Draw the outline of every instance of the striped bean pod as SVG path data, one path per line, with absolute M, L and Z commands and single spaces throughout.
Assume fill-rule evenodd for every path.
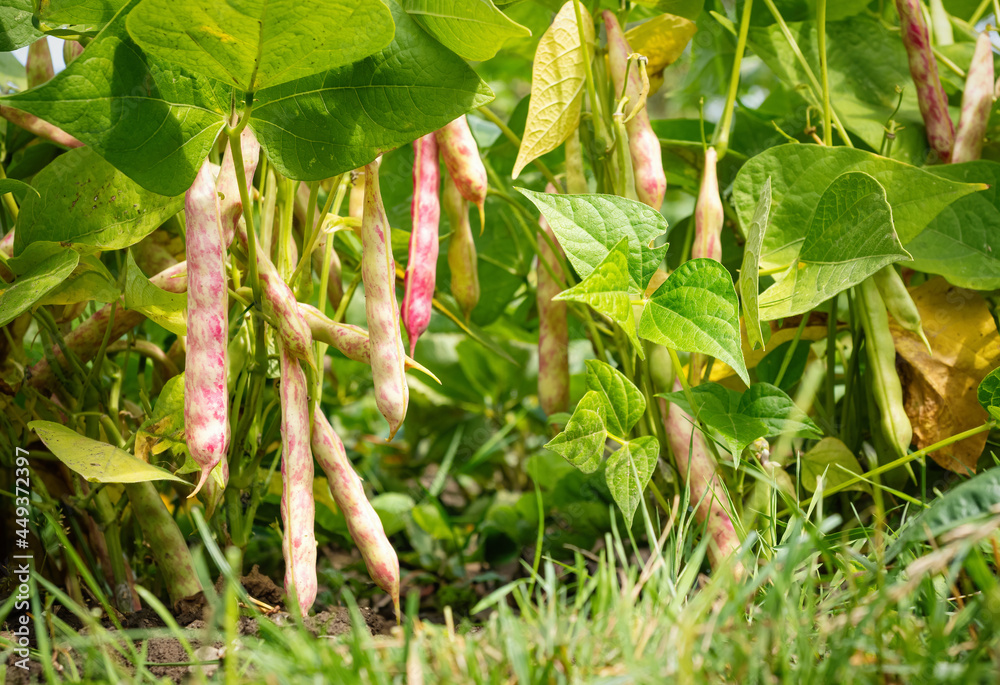
M 282 483 L 281 513 L 283 530 L 282 549 L 285 565 L 284 587 L 287 594 L 297 602 L 302 615 L 307 614 L 317 595 L 318 585 L 316 570 L 317 548 L 315 536 L 315 505 L 313 491 L 314 470 L 311 448 L 308 393 L 306 377 L 298 360 L 281 344 L 279 399 L 281 407 Z
M 217 190 L 222 196 L 219 201 L 220 205 L 220 217 L 224 243 L 227 247 L 231 242 L 243 210 L 241 198 L 232 150 L 227 146 L 217 181 Z M 241 148 L 245 177 L 249 190 L 252 186 L 253 178 L 260 157 L 260 146 L 250 128 L 246 127 L 241 134 Z
M 47 36 L 43 36 L 31 44 L 29 48 L 25 66 L 26 70 L 26 77 L 28 88 L 33 88 L 50 80 L 55 73 Z
M 900 18 L 902 39 L 907 52 L 911 76 L 916 87 L 917 99 L 927 132 L 928 143 L 943 163 L 950 161 L 955 135 L 953 123 L 948 110 L 948 101 L 939 77 L 936 59 L 932 50 L 928 29 L 922 11 L 920 0 L 896 0 L 896 5 Z
M 480 287 L 478 275 L 478 259 L 476 247 L 469 220 L 468 203 L 459 192 L 456 184 L 449 176 L 444 183 L 443 203 L 452 229 L 447 258 L 451 274 L 450 290 L 467 320 L 480 299 Z
M 652 129 L 647 110 L 643 109 L 625 123 L 628 138 L 637 195 L 641 201 L 656 210 L 660 210 L 666 190 L 666 176 L 663 168 L 661 147 L 658 138 Z M 623 91 L 629 99 L 627 107 L 632 108 L 637 104 L 642 89 L 637 65 L 629 71 L 627 85 L 625 81 L 628 58 L 632 51 L 613 12 L 604 10 L 603 17 L 608 38 L 608 52 L 609 68 L 614 86 L 616 99 Z
M 191 457 L 201 469 L 200 479 L 191 497 L 199 491 L 214 468 L 225 461 L 230 435 L 228 404 L 228 392 L 226 387 L 228 322 L 228 294 L 225 265 L 226 255 L 220 227 L 215 184 L 209 162 L 204 162 L 185 199 L 187 276 L 187 345 L 184 403 L 185 433 Z M 227 467 L 224 476 L 228 479 Z
M 439 223 L 440 217 L 438 152 L 435 134 L 428 134 L 414 141 L 413 195 L 411 206 L 412 229 L 409 246 L 409 255 L 405 277 L 404 296 L 401 314 L 410 341 L 410 356 L 414 356 L 416 341 L 429 325 L 436 278 L 436 268 L 439 250 Z
M 479 212 L 481 230 L 484 224 L 484 207 L 487 191 L 487 176 L 485 167 L 480 157 L 478 147 L 469 127 L 466 116 L 462 115 L 435 133 L 441 156 L 453 181 L 462 197 L 477 206 Z
M 724 219 L 724 211 L 720 195 L 717 174 L 717 154 L 714 147 L 708 147 L 705 152 L 704 168 L 698 197 L 695 209 L 695 231 L 691 258 L 706 258 L 721 262 L 721 235 Z
M 991 41 L 988 32 L 984 31 L 978 37 L 972 61 L 968 73 L 962 100 L 962 107 L 951 159 L 952 163 L 958 163 L 979 160 L 994 99 L 994 58 Z
M 380 159 L 366 165 L 365 201 L 361 228 L 362 246 L 362 261 L 361 268 L 370 341 L 369 348 L 377 406 L 390 425 L 390 439 L 395 436 L 405 417 L 408 403 L 408 391 L 404 370 L 404 354 L 398 308 L 395 292 L 395 265 L 391 249 L 390 227 L 382 202 L 378 176 Z
M 546 263 L 556 275 L 561 272 L 558 258 L 544 238 L 538 240 L 538 254 L 536 300 L 539 318 L 538 367 L 538 397 L 541 408 L 548 415 L 567 411 L 569 404 L 570 379 L 569 372 L 567 303 L 553 299 L 562 290 L 547 268 Z M 538 222 L 560 252 L 559 244 L 551 228 L 543 217 Z M 557 190 L 550 183 L 545 191 L 553 194 Z
M 339 509 L 343 512 L 348 529 L 364 560 L 371 577 L 379 587 L 391 596 L 398 619 L 400 611 L 399 602 L 400 572 L 398 558 L 384 531 L 381 521 L 366 496 L 361 481 L 347 457 L 343 443 L 321 411 L 315 411 L 313 421 L 312 446 L 315 457 L 326 475 L 332 495 Z

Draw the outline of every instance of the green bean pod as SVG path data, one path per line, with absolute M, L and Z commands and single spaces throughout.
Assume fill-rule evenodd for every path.
M 461 195 L 456 184 L 449 175 L 445 180 L 445 184 L 443 202 L 452 230 L 447 257 L 451 274 L 450 290 L 462 310 L 467 320 L 480 299 L 480 285 L 478 275 L 478 257 L 469 219 L 468 202 Z
M 921 316 L 900 275 L 893 266 L 889 265 L 876 272 L 873 277 L 876 285 L 888 311 L 896 322 L 903 328 L 917 335 L 925 344 L 929 352 L 933 354 L 930 344 L 923 330 Z

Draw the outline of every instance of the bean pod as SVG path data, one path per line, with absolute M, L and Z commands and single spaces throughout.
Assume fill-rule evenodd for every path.
M 232 149 L 228 145 L 218 175 L 217 190 L 220 195 L 220 219 L 222 227 L 224 244 L 227 246 L 231 243 L 243 210 L 240 192 Z M 250 128 L 246 127 L 241 134 L 240 140 L 244 171 L 244 177 L 248 185 L 248 192 L 252 187 L 253 177 L 260 157 L 260 146 Z
M 708 147 L 705 152 L 704 166 L 700 189 L 695 209 L 695 231 L 691 258 L 706 258 L 721 262 L 721 232 L 724 220 L 724 211 L 720 195 L 717 174 L 717 153 L 713 147 Z
M 641 201 L 654 209 L 659 210 L 662 204 L 666 187 L 666 178 L 662 162 L 662 153 L 660 143 L 650 124 L 648 113 L 644 108 L 625 123 L 628 138 L 637 195 Z M 629 72 L 627 86 L 625 82 L 628 58 L 632 51 L 613 12 L 605 10 L 603 16 L 608 38 L 608 52 L 609 68 L 614 86 L 616 99 L 623 90 L 629 99 L 628 107 L 634 107 L 638 101 L 641 89 L 638 67 L 634 66 Z
M 994 99 L 994 58 L 991 41 L 988 32 L 983 31 L 978 37 L 972 61 L 968 73 L 962 100 L 962 107 L 951 159 L 953 163 L 979 160 Z
M 33 88 L 50 80 L 55 73 L 47 37 L 43 36 L 31 44 L 29 48 L 25 66 L 26 72 L 26 77 L 28 88 Z
M 920 0 L 896 0 L 896 6 L 900 17 L 902 38 L 908 57 L 910 72 L 915 85 L 918 102 L 927 132 L 928 142 L 941 161 L 949 162 L 954 144 L 955 130 L 948 109 L 948 101 L 939 77 L 936 59 L 933 53 L 928 30 L 922 11 Z
M 459 192 L 456 184 L 450 177 L 445 180 L 443 198 L 444 206 L 452 230 L 447 257 L 451 275 L 450 291 L 468 320 L 480 297 L 480 287 L 478 275 L 478 257 L 469 219 L 468 203 Z
M 315 537 L 315 505 L 313 491 L 314 470 L 311 448 L 308 394 L 306 377 L 298 360 L 282 344 L 281 351 L 279 396 L 281 408 L 282 471 L 282 484 L 281 513 L 283 529 L 282 548 L 285 565 L 284 587 L 289 597 L 297 601 L 302 616 L 307 613 L 315 600 L 318 589 L 316 569 L 317 549 Z
M 544 238 L 539 238 L 538 245 L 537 287 L 536 291 L 539 320 L 538 364 L 538 397 L 541 408 L 548 415 L 567 411 L 569 402 L 570 379 L 569 375 L 567 306 L 565 302 L 552 300 L 562 290 L 547 268 L 546 263 L 555 275 L 560 273 L 560 264 L 557 256 Z M 561 249 L 553 231 L 544 218 L 539 218 L 539 224 L 561 254 Z M 557 190 L 550 183 L 545 191 L 553 194 Z
M 391 596 L 398 618 L 400 613 L 399 600 L 400 574 L 398 558 L 385 533 L 381 521 L 366 496 L 361 481 L 348 459 L 342 442 L 322 412 L 315 411 L 313 421 L 312 445 L 315 457 L 326 475 L 332 495 L 338 507 L 344 514 L 348 529 L 364 560 L 370 575 L 377 585 Z
M 874 274 L 873 278 L 888 311 L 901 327 L 917 335 L 925 344 L 929 352 L 933 354 L 930 344 L 923 330 L 921 316 L 901 277 L 892 265 L 883 268 Z
M 462 115 L 435 133 L 441 156 L 451 177 L 463 198 L 476 205 L 479 211 L 481 229 L 484 223 L 484 207 L 487 191 L 487 176 L 485 167 L 480 157 L 478 147 L 469 127 L 466 116 Z
M 414 356 L 416 341 L 429 325 L 436 278 L 436 268 L 439 250 L 439 227 L 440 213 L 439 190 L 439 170 L 436 138 L 434 134 L 428 134 L 414 141 L 413 195 L 411 206 L 412 229 L 409 246 L 409 256 L 405 277 L 405 287 L 401 315 L 410 341 L 410 356 Z
M 205 161 L 185 198 L 187 268 L 188 272 L 187 323 L 187 350 L 185 381 L 184 410 L 186 439 L 191 456 L 201 470 L 199 481 L 191 497 L 199 491 L 214 468 L 225 461 L 230 435 L 226 381 L 228 325 L 228 294 L 225 265 L 226 257 L 219 220 L 217 197 L 211 166 Z M 224 467 L 224 475 L 228 480 L 228 468 Z
M 404 354 L 395 289 L 395 263 L 392 255 L 390 229 L 381 198 L 378 175 L 380 161 L 376 160 L 365 167 L 366 176 L 364 210 L 361 227 L 362 247 L 362 262 L 361 267 L 370 342 L 369 348 L 377 406 L 390 425 L 390 440 L 395 435 L 405 418 L 408 402 L 408 390 L 405 377 Z

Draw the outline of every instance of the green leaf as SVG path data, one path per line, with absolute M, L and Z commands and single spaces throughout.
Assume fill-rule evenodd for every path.
M 15 86 L 17 90 L 23 90 L 27 88 L 27 80 L 25 67 L 12 53 L 0 53 L 0 86 L 3 92 L 8 92 L 10 85 Z
M 420 136 L 440 128 L 457 117 L 492 100 L 492 91 L 464 61 L 429 37 L 395 2 L 390 6 L 396 26 L 395 38 L 385 49 L 350 66 L 330 70 L 297 81 L 261 90 L 256 94 L 251 125 L 271 161 L 282 175 L 299 180 L 320 180 L 362 166 L 384 152 L 406 144 Z
M 406 12 L 417 19 L 418 23 L 446 47 L 466 59 L 474 61 L 484 61 L 493 58 L 505 41 L 514 38 L 530 37 L 531 33 L 529 29 L 513 21 L 495 7 L 492 0 L 402 0 Z
M 113 19 L 117 12 L 123 7 L 128 4 L 128 0 L 45 0 L 38 3 L 38 15 L 41 23 L 51 25 L 67 25 L 89 27 L 102 27 Z
M 651 8 L 660 13 L 667 13 L 683 17 L 692 20 L 697 19 L 701 12 L 704 6 L 704 0 L 634 0 L 635 4 Z
M 7 0 L 0 9 L 0 52 L 10 52 L 30 44 L 43 35 L 34 28 L 32 21 L 33 17 L 33 0 Z
M 82 255 L 79 264 L 72 274 L 38 302 L 39 305 L 54 304 L 63 305 L 91 301 L 109 303 L 118 299 L 121 294 L 112 275 L 96 255 Z
M 688 401 L 687 393 L 681 391 L 660 395 L 718 432 L 729 451 L 737 456 L 752 442 L 768 434 L 768 427 L 763 421 L 740 412 L 738 408 L 741 397 L 739 393 L 715 383 L 709 382 L 690 388 L 691 397 L 696 405 L 692 406 Z
M 794 402 L 783 390 L 771 384 L 759 382 L 752 385 L 743 394 L 739 403 L 738 410 L 741 414 L 762 421 L 769 431 L 764 437 L 773 437 L 789 432 L 808 432 L 818 436 L 822 434 L 818 427 Z
M 801 457 L 801 484 L 810 492 L 817 492 L 818 480 L 822 475 L 824 489 L 835 487 L 862 473 L 862 469 L 856 457 L 845 444 L 836 438 L 829 437 L 823 439 Z M 850 490 L 869 491 L 869 486 L 863 482 L 859 482 L 844 489 Z
M 606 258 L 611 250 L 624 238 L 628 238 L 628 272 L 630 288 L 642 293 L 653 274 L 662 262 L 668 245 L 650 249 L 651 242 L 665 234 L 668 224 L 661 214 L 642 203 L 611 195 L 590 194 L 586 195 L 571 195 L 540 193 L 521 188 L 515 188 L 535 205 L 550 225 L 572 266 L 583 279 L 589 276 Z
M 978 387 L 977 396 L 980 403 L 987 412 L 992 416 L 994 420 L 1000 421 L 1000 368 L 994 370 L 985 377 Z
M 893 226 L 892 212 L 883 187 L 871 176 L 862 172 L 846 172 L 835 179 L 824 191 L 803 239 L 800 252 L 787 271 L 775 277 L 776 282 L 761 295 L 760 316 L 767 321 L 806 313 L 823 302 L 866 279 L 888 264 L 909 259 L 910 255 L 902 248 Z
M 132 42 L 125 30 L 126 9 L 122 10 L 70 65 L 45 84 L 24 92 L 0 99 L 0 103 L 30 112 L 73 135 L 144 188 L 168 196 L 181 195 L 189 188 L 223 125 L 229 108 L 231 89 L 199 76 L 193 76 L 178 67 L 146 55 Z
M 909 266 L 917 270 L 941 275 L 954 285 L 965 288 L 981 290 L 992 290 L 1000 288 L 1000 164 L 990 161 L 975 161 L 959 164 L 952 164 L 928 167 L 933 174 L 956 181 L 986 183 L 990 188 L 963 197 L 941 211 L 922 232 L 905 246 L 915 260 Z
M 904 247 L 919 234 L 938 213 L 952 202 L 981 188 L 973 184 L 963 184 L 937 176 L 926 171 L 867 152 L 841 146 L 827 147 L 815 145 L 790 144 L 771 148 L 747 161 L 737 175 L 733 188 L 733 200 L 742 226 L 750 226 L 764 184 L 770 177 L 772 185 L 772 213 L 763 244 L 760 263 L 763 269 L 783 268 L 793 263 L 798 254 L 805 231 L 810 224 L 822 193 L 839 175 L 850 171 L 861 171 L 870 175 L 885 188 L 887 202 L 891 205 L 895 231 Z
M 710 355 L 731 366 L 749 387 L 749 376 L 742 353 L 738 311 L 739 305 L 729 272 L 718 262 L 708 259 L 694 259 L 684 263 L 668 277 L 647 302 L 639 321 L 639 336 L 666 347 Z
M 132 483 L 159 480 L 165 480 L 186 483 L 184 480 L 163 469 L 150 464 L 114 446 L 82 436 L 70 428 L 57 423 L 45 421 L 32 421 L 28 425 L 62 463 L 91 482 L 112 483 Z
M 149 281 L 135 262 L 130 250 L 127 255 L 126 280 L 124 299 L 125 308 L 138 311 L 167 330 L 180 336 L 187 334 L 186 319 L 187 293 L 170 293 L 158 287 Z
M 608 458 L 606 476 L 608 486 L 625 519 L 627 526 L 631 527 L 633 519 L 643 493 L 651 478 L 659 453 L 659 444 L 654 436 L 643 436 L 625 444 Z
M 594 399 L 590 399 L 585 405 L 584 399 L 580 402 L 563 431 L 545 445 L 546 448 L 560 455 L 584 473 L 592 473 L 598 468 L 603 452 L 607 434 L 602 416 L 598 412 L 586 407 L 593 406 Z
M 18 254 L 28 245 L 37 240 L 56 241 L 81 245 L 100 250 L 125 248 L 140 241 L 183 207 L 184 196 L 168 197 L 146 190 L 100 157 L 89 147 L 73 149 L 58 157 L 35 176 L 34 184 L 40 196 L 29 195 L 20 209 L 14 243 L 14 253 Z
M 303 78 L 325 70 L 350 64 L 385 47 L 393 38 L 393 20 L 385 3 L 368 0 L 248 0 L 220 2 L 216 0 L 143 0 L 130 14 L 127 21 L 128 32 L 143 50 L 182 67 L 231 84 L 246 92 Z
M 586 381 L 588 390 L 597 393 L 605 410 L 602 416 L 606 417 L 606 424 L 612 433 L 622 439 L 626 438 L 647 407 L 645 397 L 635 385 L 622 372 L 599 360 L 586 360 Z
M 557 295 L 554 299 L 574 301 L 588 305 L 597 311 L 608 316 L 621 327 L 633 344 L 640 358 L 645 359 L 643 347 L 638 338 L 632 301 L 643 294 L 629 289 L 628 264 L 628 239 L 622 238 L 597 268 L 581 282 Z
M 765 342 L 761 327 L 759 313 L 759 265 L 762 246 L 766 230 L 771 204 L 771 187 L 769 177 L 761 191 L 752 220 L 748 229 L 743 259 L 737 286 L 741 298 L 748 341 L 752 349 L 765 348 Z
M 76 267 L 79 260 L 79 254 L 69 249 L 65 249 L 40 261 L 10 284 L 4 284 L 4 289 L 0 291 L 0 326 L 4 326 L 30 308 L 66 279 Z
M 0 180 L 0 195 L 8 193 L 13 193 L 19 199 L 26 197 L 29 191 L 37 195 L 40 193 L 33 187 L 27 183 L 16 179 L 5 178 Z

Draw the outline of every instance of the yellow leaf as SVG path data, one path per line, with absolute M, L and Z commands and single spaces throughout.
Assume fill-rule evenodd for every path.
M 890 319 L 896 350 L 903 363 L 897 363 L 903 383 L 905 408 L 913 427 L 916 446 L 922 448 L 963 431 L 981 426 L 989 417 L 978 401 L 976 391 L 983 378 L 1000 363 L 1000 335 L 984 299 L 976 292 L 955 287 L 939 276 L 909 291 L 921 315 L 923 327 L 933 350 L 932 357 L 919 338 Z M 988 438 L 985 432 L 931 453 L 931 457 L 942 467 L 964 475 L 974 470 Z
M 754 349 L 747 339 L 745 322 L 741 316 L 740 321 L 741 345 L 744 358 L 748 369 L 754 369 L 770 351 L 794 338 L 801 317 L 791 317 L 783 321 L 783 328 L 775 329 L 776 322 L 769 322 L 772 326 L 772 331 L 767 343 L 768 349 Z M 733 387 L 742 387 L 742 383 L 732 368 L 716 359 L 713 365 L 710 380 L 728 385 L 727 381 L 731 379 Z M 815 341 L 827 337 L 827 324 L 817 325 L 808 323 L 803 330 L 800 339 L 800 344 L 806 346 Z
M 580 6 L 587 51 L 582 50 L 574 6 L 572 0 L 565 3 L 549 28 L 540 39 L 534 58 L 531 95 L 524 133 L 512 175 L 515 180 L 527 164 L 561 145 L 578 126 L 585 80 L 584 59 L 592 53 L 594 41 L 594 24 L 591 16 L 585 8 Z
M 627 31 L 625 37 L 634 51 L 648 58 L 647 71 L 651 79 L 679 58 L 697 30 L 696 25 L 688 19 L 670 14 L 661 14 Z

